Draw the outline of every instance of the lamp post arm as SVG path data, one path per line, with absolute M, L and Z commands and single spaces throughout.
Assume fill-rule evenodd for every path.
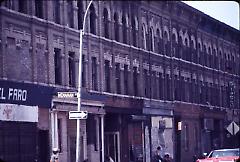
M 91 0 L 88 5 L 84 15 L 83 23 L 83 27 L 82 31 L 84 32 L 85 30 L 84 31 L 85 27 L 85 22 L 88 11 L 93 1 Z M 84 34 L 85 33 L 83 33 L 83 34 Z

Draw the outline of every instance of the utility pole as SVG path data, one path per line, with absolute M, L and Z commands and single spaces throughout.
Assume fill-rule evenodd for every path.
M 80 29 L 80 39 L 79 56 L 79 69 L 78 74 L 79 72 L 78 79 L 78 109 L 76 110 L 80 111 L 81 109 L 81 88 L 82 84 L 81 86 L 82 80 L 82 45 L 83 41 L 82 41 L 84 33 L 85 21 L 88 11 L 92 2 L 92 0 L 91 0 L 88 5 L 86 11 L 85 10 L 83 22 L 82 29 Z M 76 162 L 80 162 L 80 119 L 77 119 L 77 124 L 76 141 Z

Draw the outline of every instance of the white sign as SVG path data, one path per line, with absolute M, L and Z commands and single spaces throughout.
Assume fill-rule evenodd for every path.
M 237 134 L 239 130 L 239 126 L 233 121 L 233 123 L 232 121 L 226 129 L 229 130 L 227 131 L 233 135 Z
M 88 113 L 87 111 L 69 111 L 69 119 L 87 119 Z
M 78 93 L 76 92 L 57 92 L 57 97 L 60 98 L 73 98 L 78 96 Z
M 15 121 L 32 122 L 38 122 L 38 107 L 36 106 L 27 106 L 23 105 L 9 104 L 0 104 L 0 120 L 5 121 Z

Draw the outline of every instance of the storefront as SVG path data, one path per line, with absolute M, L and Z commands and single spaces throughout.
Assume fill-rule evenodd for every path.
M 106 112 L 105 118 L 104 139 L 104 144 L 105 156 L 110 155 L 115 162 L 145 162 L 145 156 L 144 131 L 145 123 L 148 119 L 142 113 L 142 101 L 139 99 L 127 98 L 111 96 L 108 96 L 105 103 L 104 108 Z
M 151 161 L 152 156 L 153 158 L 153 153 L 155 152 L 157 147 L 160 146 L 161 148 L 161 153 L 162 157 L 165 153 L 169 153 L 171 157 L 173 156 L 174 152 L 174 144 L 173 140 L 174 136 L 173 117 L 173 110 L 172 103 L 169 103 L 161 101 L 151 100 L 146 100 L 145 98 L 144 103 L 143 114 L 147 115 L 150 120 L 150 124 L 145 126 L 145 141 L 148 141 L 149 141 L 149 144 L 146 142 L 145 146 L 146 156 L 146 161 Z
M 47 123 L 39 123 L 43 121 L 39 113 L 47 112 L 51 105 L 52 88 L 44 86 L 27 83 L 22 83 L 4 80 L 0 80 L 0 158 L 6 161 L 11 162 L 19 162 L 34 161 L 39 160 L 46 161 L 48 157 L 48 142 L 44 145 L 42 145 L 44 139 L 48 140 L 49 135 L 44 133 L 41 129 Z M 48 128 L 44 129 L 48 131 Z

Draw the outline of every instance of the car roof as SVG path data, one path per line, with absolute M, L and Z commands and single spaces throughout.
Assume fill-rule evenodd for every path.
M 236 151 L 234 150 L 238 151 L 237 150 L 239 151 L 239 148 L 236 148 L 232 149 L 224 149 L 212 150 L 215 151 Z

